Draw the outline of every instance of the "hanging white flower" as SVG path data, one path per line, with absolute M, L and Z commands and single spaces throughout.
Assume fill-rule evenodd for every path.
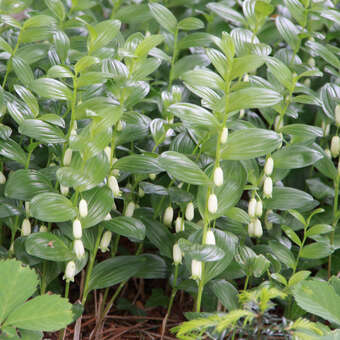
M 176 242 L 173 247 L 173 260 L 175 265 L 177 265 L 181 263 L 182 263 L 182 253 L 180 248 L 178 244 Z
M 194 206 L 193 202 L 189 202 L 186 207 L 185 213 L 185 217 L 188 221 L 192 221 L 194 217 Z
M 174 212 L 172 207 L 170 206 L 168 206 L 165 210 L 163 217 L 163 223 L 167 226 L 171 226 L 173 219 Z
M 65 271 L 65 274 L 63 278 L 64 280 L 74 282 L 74 278 L 76 271 L 76 265 L 74 261 L 71 261 L 67 263 Z
M 214 171 L 214 177 L 213 175 L 214 183 L 215 185 L 219 187 L 219 186 L 223 185 L 224 179 L 223 171 L 221 167 L 217 167 Z
M 210 194 L 208 200 L 208 211 L 213 214 L 217 212 L 218 208 L 218 203 L 217 196 L 214 194 Z
M 88 214 L 88 208 L 87 201 L 85 199 L 81 199 L 79 203 L 79 213 L 82 218 L 85 218 Z
M 100 248 L 101 252 L 105 252 L 109 250 L 109 246 L 112 238 L 112 232 L 110 231 L 105 231 L 102 237 L 99 248 Z

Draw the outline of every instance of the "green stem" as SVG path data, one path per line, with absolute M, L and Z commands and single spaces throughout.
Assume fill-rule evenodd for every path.
M 47 261 L 44 261 L 42 270 L 41 287 L 41 295 L 44 295 L 46 291 L 46 275 L 47 265 Z
M 67 298 L 68 298 L 70 285 L 70 280 L 66 280 L 65 292 L 64 297 Z M 61 330 L 60 329 L 59 336 L 59 340 L 60 340 L 64 339 L 65 333 L 66 328 L 65 328 Z
M 174 45 L 173 54 L 171 62 L 171 66 L 170 71 L 169 80 L 168 91 L 171 88 L 174 76 L 174 65 L 177 58 L 178 52 L 178 47 L 177 49 L 178 41 L 178 30 L 177 27 L 174 36 Z
M 246 278 L 244 286 L 244 289 L 242 290 L 247 290 L 249 281 L 249 275 L 247 275 Z
M 168 307 L 167 312 L 167 316 L 169 316 L 170 315 L 173 303 L 175 297 L 177 292 L 177 282 L 178 276 L 179 266 L 177 263 L 175 266 L 174 276 L 172 292 Z
M 97 236 L 94 249 L 90 257 L 90 261 L 87 269 L 85 281 L 83 295 L 81 304 L 84 306 L 89 292 L 88 285 L 89 285 L 89 281 L 93 268 L 95 260 L 99 246 L 101 238 L 102 232 L 103 232 L 103 228 L 101 225 L 98 230 Z

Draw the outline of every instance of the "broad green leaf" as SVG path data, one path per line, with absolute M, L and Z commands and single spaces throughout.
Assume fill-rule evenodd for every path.
M 169 277 L 169 272 L 167 262 L 161 257 L 157 255 L 153 254 L 141 254 L 143 255 L 138 255 L 145 261 L 144 265 L 140 267 L 139 271 L 136 273 L 135 277 L 139 278 L 152 279 L 164 279 L 168 277 Z
M 141 58 L 139 57 L 143 57 L 147 56 L 151 49 L 155 47 L 163 42 L 164 38 L 162 35 L 153 35 L 146 37 L 137 47 L 134 53 L 135 56 Z
M 68 301 L 68 300 L 57 295 L 46 295 L 38 296 L 19 307 L 12 313 L 9 316 L 5 323 L 6 326 L 14 325 L 14 326 L 25 329 L 30 330 L 56 331 L 66 326 L 73 321 L 72 314 L 72 306 Z
M 290 145 L 281 149 L 271 154 L 276 168 L 285 169 L 293 169 L 306 167 L 313 164 L 322 158 L 324 156 L 316 150 L 312 148 L 306 146 L 300 145 Z
M 6 199 L 0 197 L 0 218 L 4 218 L 12 216 L 21 215 L 23 212 L 21 208 L 17 206 L 17 204 L 14 200 Z
M 334 228 L 330 225 L 326 224 L 317 224 L 308 229 L 306 235 L 309 237 L 323 234 L 331 232 L 333 229 Z
M 38 280 L 37 275 L 34 270 L 23 266 L 22 263 L 14 259 L 9 260 L 4 260 L 0 261 L 0 276 L 3 278 L 0 282 L 0 322 L 2 323 L 13 310 L 28 299 L 35 291 L 38 284 Z
M 121 158 L 116 162 L 114 163 L 113 167 L 116 169 L 135 174 L 141 174 L 158 173 L 163 171 L 159 164 L 158 159 L 154 157 L 147 155 L 143 155 L 135 154 L 137 155 L 132 155 Z
M 107 214 L 111 211 L 114 201 L 114 199 L 111 191 L 108 187 L 105 186 L 101 187 L 96 187 L 89 191 L 83 192 L 81 196 L 85 199 L 88 205 L 88 215 L 80 220 L 83 228 L 89 228 L 97 224 L 103 220 Z
M 333 322 L 340 325 L 340 296 L 336 294 L 334 288 L 326 282 L 317 280 L 312 281 L 310 280 L 302 282 L 296 286 L 293 290 L 293 294 L 296 301 L 299 306 L 306 311 L 310 313 L 318 316 L 330 322 Z
M 32 71 L 29 65 L 21 58 L 17 56 L 16 56 L 12 58 L 12 63 L 13 69 L 19 79 L 23 84 L 28 85 L 34 80 L 33 72 Z
M 257 55 L 247 55 L 249 56 L 244 56 L 236 58 L 235 57 L 233 61 L 231 75 L 230 74 L 231 79 L 233 79 L 241 76 L 245 74 L 246 73 L 252 73 L 256 71 L 256 69 L 263 65 L 265 61 L 265 58 L 261 56 Z
M 300 142 L 312 140 L 323 136 L 323 132 L 321 128 L 318 127 L 305 124 L 288 124 L 290 125 L 286 125 L 279 131 L 281 132 L 292 136 L 291 141 L 291 143 L 298 143 Z
M 284 210 L 295 209 L 299 209 L 307 207 L 313 203 L 313 197 L 307 193 L 303 191 L 294 188 L 286 187 L 274 187 L 271 199 L 265 199 L 265 205 L 267 209 L 275 209 Z
M 38 171 L 29 169 L 27 170 L 21 169 L 11 173 L 7 181 L 5 189 L 5 195 L 8 197 L 17 199 L 27 201 L 31 200 L 34 196 L 42 193 L 47 192 L 53 191 L 52 185 L 48 178 Z
M 40 220 L 47 222 L 62 222 L 72 220 L 77 214 L 76 210 L 73 206 L 72 202 L 62 195 L 60 194 L 50 192 L 46 192 L 38 195 L 34 197 L 31 201 L 30 208 L 30 212 L 33 217 Z
M 201 69 L 192 70 L 185 73 L 180 77 L 180 79 L 190 86 L 200 86 L 207 87 L 213 89 L 218 89 L 223 90 L 225 85 L 223 79 L 216 73 L 208 69 L 204 68 L 199 68 Z
M 285 246 L 279 242 L 277 241 L 269 241 L 269 245 L 271 253 L 281 262 L 290 268 L 294 268 L 295 264 L 295 259 L 293 253 Z
M 14 85 L 14 88 L 17 93 L 21 98 L 28 106 L 34 115 L 35 116 L 37 116 L 39 113 L 39 105 L 37 100 L 33 94 L 26 88 L 20 85 Z
M 53 144 L 62 143 L 66 141 L 64 134 L 61 129 L 57 127 L 38 119 L 28 119 L 24 121 L 19 125 L 19 132 L 25 135 L 35 139 L 43 143 L 48 144 Z
M 239 308 L 238 293 L 237 289 L 230 283 L 227 281 L 222 279 L 220 280 L 214 280 L 209 283 L 209 287 L 223 305 L 225 307 L 230 311 Z
M 162 153 L 159 158 L 159 162 L 160 166 L 166 170 L 170 175 L 179 180 L 188 183 L 198 185 L 210 184 L 210 180 L 206 174 L 199 168 L 197 164 L 192 161 L 184 155 L 177 152 L 172 151 L 168 151 Z
M 54 65 L 49 69 L 47 73 L 47 77 L 52 78 L 73 78 L 74 76 L 74 75 L 70 69 L 64 66 L 58 65 Z
M 65 8 L 63 4 L 60 0 L 45 0 L 45 3 L 47 6 L 56 17 L 61 21 L 63 21 L 65 18 Z
M 277 92 L 270 89 L 257 87 L 249 87 L 232 92 L 229 96 L 229 99 L 227 107 L 227 112 L 237 111 L 242 109 L 251 108 L 261 108 L 269 106 L 273 106 L 278 103 L 282 100 L 282 96 Z
M 254 128 L 244 129 L 233 132 L 228 138 L 227 143 L 221 149 L 221 159 L 238 160 L 243 160 L 250 159 L 268 154 L 272 152 L 276 149 L 281 145 L 281 139 L 280 135 L 272 131 L 263 129 Z
M 231 22 L 237 26 L 244 26 L 248 25 L 244 17 L 237 11 L 224 4 L 211 2 L 207 4 L 207 8 L 209 9 L 223 19 L 228 22 L 230 21 Z
M 278 15 L 275 21 L 277 29 L 282 37 L 293 50 L 298 48 L 299 44 L 299 40 L 300 41 L 298 36 L 300 33 L 299 29 L 288 19 L 281 15 Z
M 293 242 L 299 246 L 303 245 L 300 239 L 294 231 L 293 229 L 287 226 L 281 226 L 285 233 Z
M 178 242 L 182 252 L 184 255 L 196 260 L 204 262 L 212 262 L 221 260 L 225 255 L 224 251 L 220 248 L 215 245 L 204 245 L 191 242 L 185 239 L 181 238 Z
M 338 69 L 339 72 L 340 68 L 340 62 L 339 57 L 338 57 L 333 53 L 332 53 L 330 49 L 325 46 L 321 44 L 316 42 L 308 41 L 307 46 L 315 53 L 324 59 L 325 61 L 333 66 Z
M 35 92 L 41 97 L 58 100 L 71 100 L 72 96 L 72 93 L 70 89 L 60 81 L 50 78 L 42 78 L 32 81 L 30 84 L 31 89 Z
M 175 34 L 177 27 L 177 20 L 175 16 L 164 6 L 158 3 L 151 3 L 150 5 L 149 3 L 149 8 L 153 17 L 159 24 L 161 26 L 165 29 L 171 33 Z
M 290 90 L 292 88 L 293 84 L 293 76 L 289 68 L 280 60 L 276 58 L 272 57 L 267 57 L 266 60 L 265 58 L 268 69 L 268 71 L 273 74 L 276 79 L 288 89 Z
M 89 284 L 89 291 L 95 289 L 99 289 L 103 288 L 110 287 L 118 283 L 125 281 L 134 276 L 138 273 L 146 263 L 146 258 L 139 256 L 119 256 L 105 260 L 94 266 L 90 279 Z
M 85 56 L 76 62 L 74 69 L 76 73 L 81 73 L 91 66 L 100 62 L 100 59 L 96 57 L 90 56 Z
M 288 282 L 288 286 L 291 287 L 295 285 L 304 280 L 305 280 L 310 276 L 311 272 L 309 271 L 298 271 L 300 272 L 296 272 L 295 274 L 291 276 Z
M 47 15 L 35 15 L 37 16 L 33 16 L 25 21 L 23 27 L 23 28 L 27 30 L 29 28 L 38 27 L 40 28 L 44 26 L 51 26 L 55 25 L 56 21 L 55 18 L 52 17 Z
M 27 156 L 23 149 L 16 142 L 11 139 L 7 139 L 9 140 L 0 140 L 0 155 L 4 157 L 22 164 L 25 165 Z
M 215 219 L 226 214 L 232 206 L 233 207 L 238 202 L 243 192 L 245 184 L 246 184 L 247 176 L 246 172 L 241 163 L 236 161 L 223 161 L 219 163 L 223 173 L 224 181 L 223 185 L 218 187 L 214 187 L 214 194 L 217 196 L 218 206 L 217 212 L 214 214 L 208 214 L 209 218 Z M 197 198 L 199 210 L 200 210 L 201 216 L 205 216 L 205 209 L 208 197 L 208 187 L 203 185 L 199 187 Z M 214 165 L 210 165 L 206 170 L 206 174 L 210 177 L 212 176 L 213 166 Z
M 179 21 L 177 26 L 179 30 L 184 30 L 188 31 L 201 29 L 204 28 L 204 24 L 200 19 L 193 17 L 188 17 Z
M 205 109 L 200 106 L 194 104 L 188 103 L 178 103 L 172 105 L 168 108 L 169 112 L 180 118 L 184 125 L 188 128 L 198 128 L 208 130 L 212 130 L 216 131 L 219 125 L 218 121 L 214 115 Z
M 63 262 L 72 260 L 75 256 L 70 248 L 64 243 L 62 239 L 55 235 L 49 232 L 40 232 L 31 234 L 26 238 L 25 244 L 25 248 L 28 254 L 40 258 L 50 261 Z
M 115 233 L 129 238 L 138 240 L 142 241 L 145 236 L 145 227 L 143 223 L 139 220 L 135 218 L 131 217 L 121 216 L 117 216 L 119 217 L 115 217 L 108 221 L 104 221 L 101 225 L 105 228 Z
M 331 253 L 332 255 L 332 250 L 328 244 L 320 242 L 314 242 L 316 243 L 309 244 L 303 247 L 301 254 L 302 259 L 303 258 L 312 259 L 320 259 L 326 257 L 328 257 Z

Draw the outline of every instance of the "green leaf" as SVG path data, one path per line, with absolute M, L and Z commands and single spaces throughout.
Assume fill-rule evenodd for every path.
M 280 135 L 272 131 L 263 129 L 254 128 L 244 129 L 233 132 L 228 138 L 227 142 L 221 149 L 221 159 L 238 160 L 243 160 L 250 159 L 268 154 L 272 152 L 276 149 L 281 145 L 281 139 Z
M 159 164 L 158 159 L 149 155 L 143 155 L 135 154 L 137 155 L 132 155 L 121 158 L 113 165 L 113 168 L 135 174 L 141 174 L 158 173 L 163 171 Z
M 326 282 L 321 281 L 317 280 L 311 281 L 312 280 L 299 283 L 293 290 L 293 294 L 296 302 L 301 308 L 310 313 L 318 316 L 330 322 L 333 322 L 340 325 L 340 296 L 336 294 L 334 288 Z
M 30 84 L 31 89 L 35 92 L 40 96 L 45 98 L 59 100 L 67 100 L 65 101 L 71 100 L 72 96 L 72 93 L 70 89 L 60 81 L 50 78 L 41 78 L 33 81 Z
M 63 262 L 71 260 L 75 257 L 72 250 L 63 242 L 61 238 L 49 232 L 40 232 L 31 234 L 26 238 L 25 244 L 25 248 L 28 254 L 50 261 Z
M 232 70 L 230 75 L 231 79 L 237 78 L 241 76 L 246 73 L 252 73 L 256 71 L 256 69 L 263 65 L 264 61 L 265 63 L 265 59 L 263 56 L 255 55 L 249 55 L 240 57 L 233 59 Z
M 237 26 L 247 26 L 247 23 L 245 19 L 239 12 L 234 10 L 225 4 L 212 2 L 207 4 L 207 8 L 209 9 L 223 19 L 228 22 L 230 21 L 231 22 Z
M 37 275 L 34 270 L 24 266 L 18 261 L 14 259 L 10 259 L 12 260 L 0 261 L 0 276 L 7 279 L 0 280 L 0 323 L 2 323 L 13 310 L 28 299 L 35 291 L 38 284 L 38 280 Z
M 267 209 L 277 209 L 281 210 L 298 209 L 309 207 L 314 201 L 312 196 L 305 192 L 294 188 L 284 187 L 274 187 L 271 199 L 265 199 L 265 205 Z
M 14 141 L 10 139 L 9 139 L 5 141 L 4 140 L 0 140 L 0 155 L 11 160 L 15 161 L 24 165 L 26 164 L 26 158 L 27 158 L 26 154 L 19 144 L 18 144 Z
M 217 89 L 224 90 L 224 80 L 216 73 L 208 69 L 204 68 L 199 68 L 201 69 L 192 70 L 185 73 L 180 77 L 180 79 L 190 86 L 198 86 L 207 87 L 213 89 Z
M 62 167 L 57 170 L 57 177 L 60 183 L 65 186 L 73 187 L 80 192 L 92 189 L 93 188 L 102 182 L 109 172 L 110 168 L 109 162 L 105 154 L 103 152 L 86 161 L 84 166 L 82 159 L 78 153 L 74 153 L 72 157 L 71 165 L 67 167 Z
M 228 212 L 230 208 L 237 204 L 243 192 L 247 179 L 247 175 L 245 170 L 241 163 L 236 161 L 220 161 L 220 166 L 223 172 L 224 181 L 223 185 L 218 187 L 214 187 L 214 194 L 217 196 L 218 206 L 217 212 L 214 214 L 208 214 L 209 218 L 214 219 L 224 215 Z M 208 192 L 207 186 L 200 186 L 198 190 L 197 200 L 199 209 L 201 216 L 205 216 L 205 210 Z M 212 163 L 206 170 L 206 173 L 210 178 L 214 167 Z
M 237 111 L 241 109 L 252 108 L 261 108 L 269 106 L 273 106 L 278 103 L 282 100 L 281 94 L 277 92 L 270 89 L 257 87 L 249 87 L 232 92 L 229 96 L 229 103 L 227 107 L 227 112 Z
M 325 61 L 333 66 L 338 69 L 338 72 L 340 69 L 340 61 L 338 57 L 333 53 L 332 53 L 330 49 L 323 45 L 316 42 L 308 41 L 306 45 L 316 54 L 318 55 L 325 60 Z
M 6 327 L 13 325 L 17 327 L 30 330 L 56 331 L 66 326 L 73 321 L 72 316 L 72 306 L 68 301 L 68 300 L 57 295 L 43 295 L 34 298 L 16 309 L 13 313 L 11 313 L 5 323 Z
M 62 222 L 72 220 L 77 214 L 76 210 L 73 206 L 72 202 L 62 195 L 56 193 L 46 192 L 36 196 L 31 200 L 30 209 L 31 216 L 37 219 L 48 222 Z
M 175 16 L 164 6 L 158 3 L 151 3 L 150 5 L 149 3 L 149 8 L 153 17 L 159 24 L 161 26 L 165 29 L 171 33 L 175 34 L 177 27 L 177 20 Z
M 129 238 L 134 239 L 141 241 L 145 238 L 145 225 L 139 220 L 135 218 L 123 216 L 115 217 L 108 221 L 104 221 L 102 224 L 105 228 L 115 233 Z
M 288 286 L 291 287 L 295 285 L 304 280 L 305 280 L 310 276 L 311 272 L 309 271 L 298 271 L 300 272 L 296 272 L 295 274 L 291 276 L 288 282 Z
M 37 100 L 31 92 L 26 88 L 20 85 L 14 85 L 14 88 L 17 93 L 21 98 L 28 106 L 34 115 L 35 116 L 37 116 L 39 113 L 39 105 Z
M 330 225 L 326 224 L 317 224 L 308 229 L 306 234 L 308 238 L 309 237 L 324 234 L 331 232 L 333 229 L 334 228 Z
M 111 191 L 108 187 L 104 186 L 102 187 L 98 187 L 91 189 L 93 190 L 87 191 L 82 193 L 82 197 L 87 201 L 88 207 L 88 214 L 85 218 L 81 218 L 81 223 L 83 228 L 89 228 L 97 224 L 103 220 L 107 214 L 111 211 L 114 201 L 114 199 Z
M 181 238 L 178 242 L 182 252 L 183 252 L 184 256 L 200 261 L 205 262 L 212 262 L 221 260 L 225 255 L 224 251 L 220 248 L 215 245 L 204 245 L 191 242 L 185 239 Z
M 321 153 L 314 149 L 306 146 L 300 145 L 289 145 L 289 146 L 282 148 L 271 155 L 274 161 L 275 168 L 287 169 L 291 169 L 302 168 L 313 164 L 322 158 L 323 156 Z
M 89 284 L 89 291 L 95 289 L 99 289 L 109 287 L 121 282 L 126 281 L 130 278 L 136 275 L 146 263 L 146 258 L 139 256 L 119 256 L 105 260 L 94 266 L 90 279 Z
M 292 73 L 288 67 L 280 60 L 276 58 L 272 57 L 268 57 L 266 58 L 266 62 L 268 69 L 268 71 L 273 74 L 276 79 L 288 89 L 290 90 L 292 88 L 293 84 L 293 77 Z
M 209 283 L 209 287 L 223 305 L 225 307 L 229 310 L 228 311 L 234 310 L 239 308 L 238 293 L 237 289 L 230 283 L 227 281 L 222 279 L 220 280 L 214 280 Z
M 53 17 L 46 15 L 35 15 L 37 16 L 33 16 L 25 21 L 23 27 L 23 28 L 27 30 L 29 28 L 38 27 L 40 28 L 44 26 L 54 26 L 56 22 L 56 21 Z
M 139 58 L 147 56 L 149 54 L 150 50 L 163 42 L 164 38 L 163 36 L 159 34 L 160 35 L 151 35 L 147 37 L 139 44 L 135 50 L 134 55 Z
M 27 201 L 31 200 L 34 196 L 42 193 L 47 192 L 53 191 L 52 185 L 48 178 L 38 171 L 29 169 L 29 170 L 21 169 L 11 173 L 6 184 L 5 191 L 5 195 L 8 197 L 17 199 Z
M 293 229 L 287 226 L 284 225 L 280 227 L 284 230 L 284 231 L 287 236 L 296 244 L 301 247 L 302 245 L 302 243 L 300 239 L 294 231 Z
M 299 46 L 300 41 L 299 36 L 300 32 L 298 28 L 288 19 L 281 15 L 278 15 L 275 21 L 277 29 L 282 37 L 293 50 L 297 49 Z
M 38 119 L 28 119 L 24 121 L 19 125 L 19 132 L 25 135 L 35 139 L 43 143 L 48 144 L 53 144 L 62 143 L 66 141 L 65 137 L 61 129 L 57 127 Z
M 323 132 L 321 128 L 314 126 L 303 124 L 290 124 L 285 126 L 279 131 L 281 132 L 292 136 L 291 141 L 293 143 L 298 143 L 300 142 L 312 140 L 323 136 Z
M 73 78 L 74 76 L 74 75 L 70 69 L 64 66 L 58 65 L 54 65 L 49 69 L 47 73 L 47 77 L 52 78 Z
M 180 118 L 184 125 L 188 128 L 198 128 L 208 130 L 212 130 L 216 131 L 219 125 L 218 121 L 214 115 L 205 109 L 200 106 L 194 104 L 188 103 L 178 103 L 171 105 L 167 110 L 179 118 Z
M 65 8 L 63 4 L 60 0 L 45 0 L 45 3 L 47 6 L 56 17 L 61 21 L 63 21 L 65 18 Z
M 16 56 L 12 58 L 12 63 L 13 69 L 19 79 L 23 84 L 28 85 L 34 80 L 34 79 L 33 73 L 30 67 L 25 61 L 25 60 L 17 56 Z
M 188 31 L 201 29 L 204 28 L 204 24 L 200 19 L 193 17 L 188 17 L 179 21 L 177 26 L 179 30 L 184 30 Z
M 100 62 L 100 59 L 96 57 L 90 56 L 85 56 L 76 62 L 74 69 L 76 73 L 81 73 L 91 66 Z
M 294 268 L 295 264 L 295 260 L 294 256 L 290 250 L 285 246 L 279 242 L 277 241 L 269 241 L 269 245 L 271 253 L 281 262 L 286 265 L 290 268 Z
M 320 242 L 314 242 L 316 243 L 309 244 L 303 247 L 301 254 L 302 259 L 303 258 L 312 259 L 320 259 L 328 256 L 332 254 L 332 250 L 328 244 Z
M 172 151 L 168 151 L 162 153 L 159 158 L 159 162 L 160 166 L 166 170 L 169 174 L 178 180 L 188 183 L 198 185 L 210 184 L 210 180 L 206 174 L 199 168 L 197 164 L 192 161 L 184 155 L 177 152 Z
M 0 49 L 5 51 L 9 53 L 10 54 L 12 54 L 13 50 L 11 46 L 1 37 L 0 38 Z

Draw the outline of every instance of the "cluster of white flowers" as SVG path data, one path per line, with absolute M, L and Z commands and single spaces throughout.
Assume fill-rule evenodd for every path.
M 75 252 L 77 258 L 80 259 L 84 257 L 85 255 L 85 251 L 84 246 L 82 240 L 82 226 L 81 221 L 77 217 L 73 222 L 73 236 L 75 240 L 74 241 L 73 246 L 74 254 Z M 79 215 L 82 218 L 86 218 L 88 214 L 88 205 L 86 200 L 85 199 L 81 199 L 79 203 L 78 209 Z

